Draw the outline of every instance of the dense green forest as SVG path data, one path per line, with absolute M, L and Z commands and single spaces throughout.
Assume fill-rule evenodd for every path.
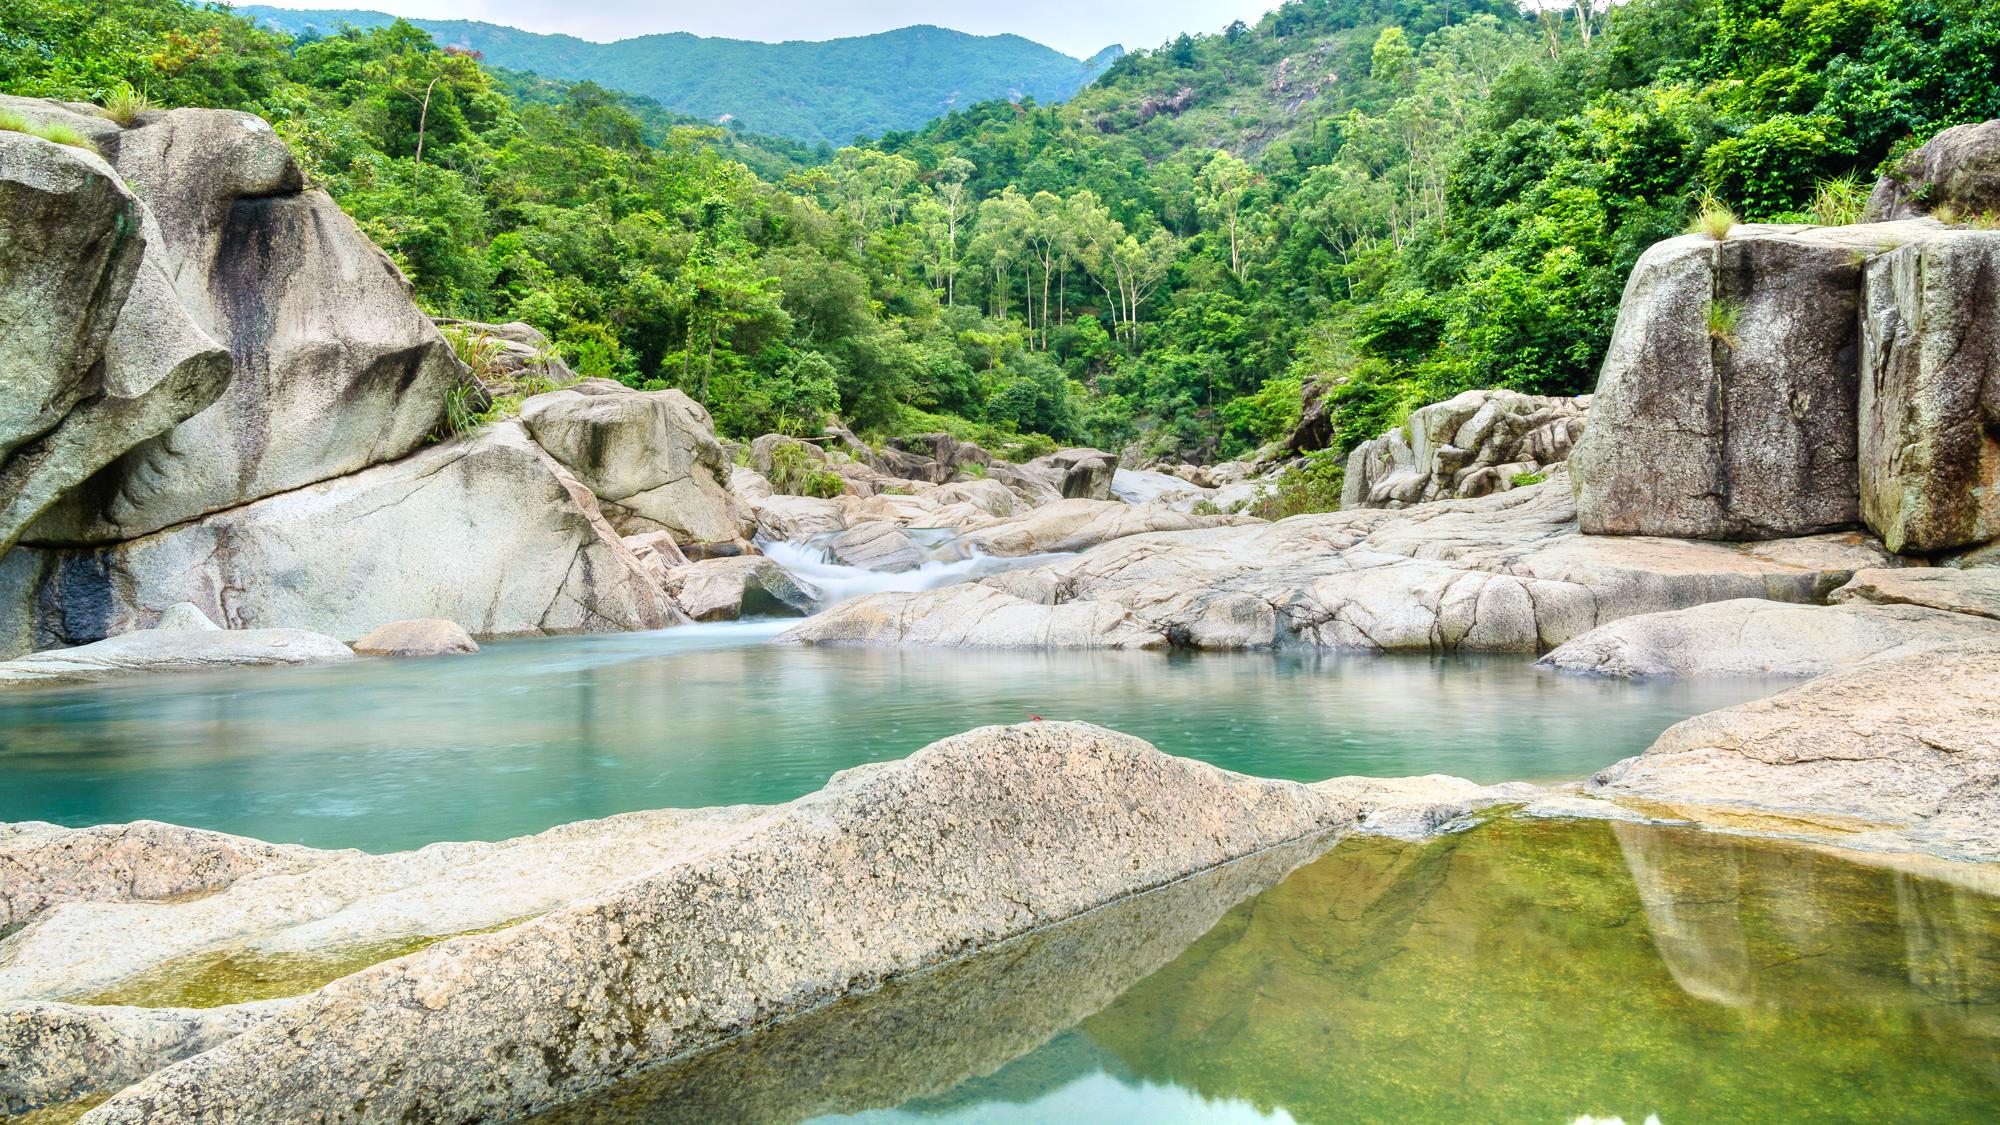
M 800 168 L 811 155 L 754 145 L 756 174 L 728 148 L 748 139 L 645 116 L 604 88 L 499 75 L 407 24 L 289 41 L 225 11 L 166 0 L 14 0 L 0 11 L 0 88 L 16 93 L 245 108 L 271 118 L 310 171 L 407 270 L 431 311 L 483 319 L 523 318 L 549 332 L 579 371 L 696 394 L 731 435 L 814 428 L 829 409 L 871 433 L 945 428 L 992 443 L 1084 442 L 1201 459 L 1241 455 L 1291 431 L 1304 385 L 1330 386 L 1336 449 L 1373 435 L 1417 405 L 1483 385 L 1572 394 L 1591 387 L 1629 267 L 1648 243 L 1683 230 L 1704 205 L 1752 219 L 1851 219 L 1883 161 L 1948 124 L 2000 116 L 2000 7 L 1989 0 L 1637 0 L 1605 12 L 1577 6 L 1525 14 L 1502 0 L 1292 0 L 1262 20 L 1126 56 L 1068 104 L 988 102 Z
M 813 144 L 844 144 L 892 130 L 914 128 L 951 109 L 989 99 L 1027 96 L 1046 101 L 1067 99 L 1097 75 L 1108 58 L 1081 61 L 1018 36 L 976 36 L 939 27 L 921 26 L 821 42 L 764 43 L 673 33 L 597 43 L 565 35 L 538 34 L 479 21 L 414 19 L 439 44 L 477 51 L 491 64 L 565 80 L 584 80 L 654 99 L 667 108 L 713 123 L 726 116 L 747 129 Z M 343 24 L 366 30 L 390 25 L 396 18 L 373 10 L 293 10 L 251 5 L 237 9 L 263 26 L 293 34 L 334 32 Z

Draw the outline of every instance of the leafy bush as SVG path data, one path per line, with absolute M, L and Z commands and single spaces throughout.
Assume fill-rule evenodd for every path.
M 1261 486 L 1245 511 L 1260 518 L 1274 520 L 1302 514 L 1340 511 L 1345 466 L 1342 458 L 1329 449 L 1307 454 L 1288 471 L 1278 478 L 1274 488 L 1268 485 Z

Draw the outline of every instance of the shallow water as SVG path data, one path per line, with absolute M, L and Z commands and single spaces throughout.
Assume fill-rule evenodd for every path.
M 783 622 L 492 643 L 478 656 L 150 678 L 84 688 L 0 692 L 0 820 L 43 819 L 76 826 L 148 818 L 280 841 L 384 851 L 450 839 L 500 839 L 632 809 L 784 801 L 819 788 L 836 769 L 898 757 L 971 726 L 1041 717 L 1094 721 L 1150 740 L 1162 749 L 1260 776 L 1310 780 L 1346 774 L 1389 776 L 1444 772 L 1483 781 L 1573 779 L 1641 750 L 1672 721 L 1776 689 L 1772 683 L 1634 684 L 1542 674 L 1520 658 L 1387 658 L 1302 652 L 1234 654 L 978 652 L 797 647 L 772 643 Z
M 2000 1100 L 2000 900 L 1936 879 L 1855 864 L 1826 853 L 1677 828 L 1504 818 L 1429 844 L 1351 838 L 1259 894 L 1255 868 L 1198 879 L 808 1016 L 573 1107 L 555 1120 L 854 1121 L 867 1123 L 1192 1122 L 1570 1122 L 1584 1115 L 1639 1121 L 1987 1121 Z

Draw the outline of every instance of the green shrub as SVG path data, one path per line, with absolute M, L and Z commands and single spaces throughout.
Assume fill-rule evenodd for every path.
M 1302 514 L 1333 512 L 1340 510 L 1345 465 L 1341 457 L 1330 449 L 1306 454 L 1290 471 L 1279 477 L 1274 488 L 1269 485 L 1262 486 L 1245 510 L 1251 515 L 1274 520 Z
M 809 497 L 830 499 L 841 495 L 845 488 L 845 480 L 838 473 L 824 469 L 813 469 L 806 474 L 802 494 Z M 907 494 L 907 490 L 901 490 L 901 494 Z
M 1513 474 L 1509 479 L 1510 486 L 1518 488 L 1543 483 L 1547 478 L 1547 473 L 1536 471 L 1538 472 L 1522 472 Z

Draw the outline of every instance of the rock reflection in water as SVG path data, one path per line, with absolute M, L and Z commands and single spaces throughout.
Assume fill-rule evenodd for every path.
M 1227 915 L 1185 953 L 1067 1034 L 988 1077 L 888 1112 L 865 1114 L 867 1121 L 1227 1120 L 1567 1122 L 1585 1114 L 1636 1121 L 1934 1121 L 1989 1120 L 2000 1091 L 2000 900 L 1937 878 L 1852 863 L 1829 853 L 1666 827 L 1504 819 L 1429 844 L 1353 839 Z
M 586 1122 L 785 1122 L 894 1104 L 951 1089 L 969 1078 L 986 1075 L 1064 1031 L 1179 954 L 1227 911 L 1325 850 L 1325 841 L 1307 840 L 1275 848 L 1004 943 L 981 953 L 903 978 L 871 994 L 849 998 L 704 1054 L 664 1066 L 586 1100 L 535 1117 L 539 1125 L 581 1125 Z

